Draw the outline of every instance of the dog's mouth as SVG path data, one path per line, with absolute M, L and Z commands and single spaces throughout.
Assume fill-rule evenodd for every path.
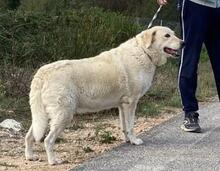
M 178 49 L 174 49 L 166 47 L 164 48 L 164 52 L 175 57 L 176 57 L 180 56 L 179 49 L 177 50 Z

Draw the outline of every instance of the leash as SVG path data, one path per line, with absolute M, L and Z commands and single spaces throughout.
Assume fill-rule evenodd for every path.
M 162 5 L 160 5 L 158 9 L 154 15 L 147 28 L 148 30 L 150 28 L 157 17 L 162 8 Z

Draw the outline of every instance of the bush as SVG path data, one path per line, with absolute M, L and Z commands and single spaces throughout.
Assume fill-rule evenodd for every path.
M 17 11 L 18 12 L 12 11 L 0 16 L 1 23 L 0 26 L 0 60 L 1 64 L 12 64 L 20 67 L 29 65 L 27 66 L 37 67 L 45 63 L 63 59 L 75 59 L 93 56 L 104 50 L 106 50 L 116 46 L 136 34 L 140 28 L 132 23 L 128 18 L 116 13 L 108 12 L 103 12 L 103 10 L 99 8 L 89 8 L 91 9 L 69 10 L 64 10 L 61 14 L 57 15 L 48 14 Z
M 29 90 L 32 72 L 34 72 L 30 69 L 25 69 L 7 65 L 0 69 L 0 81 L 1 79 L 0 86 L 0 95 L 1 93 L 1 85 L 4 89 L 4 96 L 9 97 L 19 97 L 17 98 L 23 97 L 27 97 L 29 93 Z

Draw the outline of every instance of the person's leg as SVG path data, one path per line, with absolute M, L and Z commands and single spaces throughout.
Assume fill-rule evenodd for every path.
M 212 9 L 212 14 L 211 19 L 212 23 L 210 23 L 209 31 L 207 34 L 205 42 L 206 48 L 207 48 L 210 59 L 212 66 L 215 79 L 218 93 L 219 99 L 220 97 L 220 65 L 219 67 L 220 61 L 220 8 L 215 8 L 217 9 Z
M 189 0 L 183 0 L 182 8 L 181 12 L 182 32 L 183 39 L 185 43 L 185 46 L 182 52 L 181 61 L 179 72 L 179 87 L 183 106 L 183 110 L 184 110 L 186 114 L 190 112 L 194 112 L 198 110 L 198 103 L 196 98 L 197 78 L 197 71 L 199 59 L 200 54 L 205 35 L 207 30 L 207 26 L 209 21 L 209 12 L 210 8 L 194 3 Z
M 196 98 L 197 80 L 197 72 L 200 54 L 203 42 L 204 42 L 208 27 L 209 23 L 210 8 L 205 6 L 194 3 L 189 0 L 183 0 L 182 8 L 181 13 L 182 35 L 185 45 L 184 49 L 182 51 L 181 62 L 179 72 L 179 88 L 181 96 L 182 101 L 183 109 L 185 113 L 185 118 L 183 123 L 181 127 L 184 131 L 193 132 L 202 132 L 198 122 L 198 118 L 199 114 L 196 112 L 198 109 L 198 102 Z

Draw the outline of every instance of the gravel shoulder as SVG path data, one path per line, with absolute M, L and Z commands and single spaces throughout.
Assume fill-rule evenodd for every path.
M 97 113 L 99 114 L 90 114 L 74 116 L 74 121 L 64 132 L 58 140 L 55 146 L 55 150 L 60 157 L 68 161 L 67 163 L 57 166 L 50 166 L 47 164 L 46 155 L 43 145 L 43 143 L 35 144 L 34 149 L 36 154 L 40 156 L 40 160 L 36 162 L 26 161 L 24 157 L 24 138 L 26 131 L 23 131 L 18 133 L 14 133 L 8 130 L 0 128 L 0 170 L 8 170 L 12 171 L 23 170 L 30 171 L 35 170 L 48 171 L 53 169 L 53 171 L 68 170 L 96 157 L 106 153 L 108 151 L 124 143 L 122 139 L 122 135 L 121 131 L 119 127 L 119 120 L 117 115 L 107 114 Z M 135 126 L 135 132 L 139 134 L 148 131 L 154 127 L 168 120 L 176 115 L 178 109 L 173 109 L 168 113 L 164 113 L 152 118 L 140 117 L 137 118 Z M 110 133 L 109 138 L 114 137 L 111 141 L 107 139 L 107 142 L 102 143 L 102 133 L 106 133 Z

